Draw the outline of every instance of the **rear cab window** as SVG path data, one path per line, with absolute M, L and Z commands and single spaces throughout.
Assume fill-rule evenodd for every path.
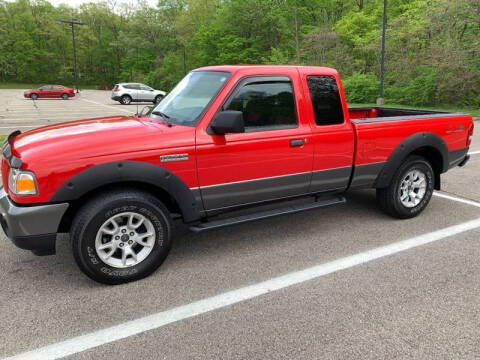
M 316 125 L 320 126 L 342 124 L 344 123 L 344 118 L 343 109 L 338 86 L 335 77 L 331 76 L 322 76 L 312 75 L 307 77 L 307 82 L 313 109 Z

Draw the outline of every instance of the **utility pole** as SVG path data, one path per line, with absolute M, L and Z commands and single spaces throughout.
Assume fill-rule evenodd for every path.
M 385 49 L 386 37 L 387 15 L 387 0 L 384 0 L 383 20 L 382 37 L 381 61 L 380 76 L 380 88 L 379 97 L 377 100 L 377 105 L 382 105 L 385 103 L 384 96 L 384 78 L 385 66 L 384 68 L 385 62 Z
M 185 76 L 187 72 L 186 67 L 186 49 L 184 43 L 183 45 L 183 62 L 184 74 Z
M 295 36 L 296 54 L 296 63 L 298 66 L 300 61 L 299 58 L 299 46 L 298 27 L 298 21 L 297 6 L 295 2 L 294 10 L 295 28 Z
M 75 25 L 87 25 L 84 23 L 82 23 L 77 20 L 72 18 L 72 20 L 57 20 L 58 23 L 62 23 L 66 24 L 71 27 L 72 35 L 73 54 L 74 60 L 74 77 L 76 92 L 79 93 L 78 81 L 78 77 L 77 58 L 76 51 L 75 30 Z

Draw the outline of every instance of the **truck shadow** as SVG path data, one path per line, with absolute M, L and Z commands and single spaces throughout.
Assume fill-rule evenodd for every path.
M 270 246 L 281 246 L 281 242 L 290 242 L 307 230 L 311 232 L 317 230 L 334 234 L 338 227 L 344 226 L 353 217 L 358 221 L 372 222 L 380 218 L 391 219 L 378 209 L 376 203 L 375 192 L 371 190 L 362 190 L 351 192 L 346 195 L 347 200 L 346 204 L 323 209 L 319 209 L 262 220 L 198 233 L 191 232 L 185 224 L 179 223 L 177 227 L 173 246 L 170 261 L 182 261 L 186 258 L 207 255 L 221 256 L 246 247 L 244 246 L 263 248 Z
M 225 259 L 234 254 L 247 251 L 253 254 L 265 252 L 287 246 L 303 234 L 311 235 L 324 234 L 331 237 L 348 222 L 353 218 L 360 223 L 372 222 L 384 216 L 376 207 L 374 192 L 362 190 L 347 194 L 347 204 L 334 207 L 303 212 L 200 233 L 194 233 L 189 230 L 187 225 L 178 222 L 174 236 L 172 250 L 164 264 L 151 276 L 159 276 L 166 272 L 177 272 L 185 266 L 192 267 L 197 263 L 206 261 L 213 262 L 220 259 Z M 13 281 L 42 282 L 55 280 L 55 284 L 68 284 L 67 287 L 84 287 L 88 288 L 103 287 L 104 285 L 98 284 L 84 276 L 76 266 L 71 250 L 71 243 L 68 234 L 60 234 L 57 240 L 57 254 L 53 256 L 39 257 L 24 251 L 16 249 L 10 249 L 17 252 L 18 263 L 9 265 L 5 264 L 8 271 L 9 282 Z M 26 280 L 26 276 L 35 278 Z

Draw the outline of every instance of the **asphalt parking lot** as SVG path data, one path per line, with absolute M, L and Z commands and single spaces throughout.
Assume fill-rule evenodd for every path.
M 24 131 L 33 128 L 58 122 L 97 117 L 102 116 L 110 116 L 122 114 L 127 115 L 131 115 L 137 113 L 137 104 L 126 105 L 122 105 L 110 99 L 110 91 L 92 90 L 83 90 L 73 98 L 68 100 L 52 99 L 39 99 L 35 101 L 23 97 L 23 90 L 12 90 L 0 89 L 0 97 L 2 100 L 0 107 L 0 134 L 7 134 L 17 129 Z M 140 110 L 147 105 L 152 105 L 152 103 L 138 103 L 138 109 Z
M 377 210 L 374 191 L 358 191 L 347 194 L 347 204 L 198 234 L 192 233 L 183 225 L 178 226 L 172 251 L 163 266 L 151 276 L 140 281 L 120 286 L 104 286 L 89 280 L 75 266 L 67 236 L 58 239 L 56 256 L 39 257 L 16 248 L 1 234 L 0 242 L 0 356 L 28 359 L 56 358 L 81 359 L 383 359 L 403 358 L 430 359 L 477 359 L 480 353 L 480 181 L 480 126 L 479 122 L 471 149 L 472 157 L 466 167 L 453 169 L 443 177 L 443 189 L 419 217 L 409 220 L 393 220 Z M 0 109 L 0 133 L 58 121 L 135 112 L 136 105 L 121 106 L 109 99 L 109 92 L 85 91 L 75 100 L 40 100 L 36 102 L 21 99 L 22 91 L 0 90 L 5 102 Z

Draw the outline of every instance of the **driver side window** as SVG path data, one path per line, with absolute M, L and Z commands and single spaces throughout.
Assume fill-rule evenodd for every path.
M 231 101 L 225 110 L 234 110 L 243 112 L 243 117 L 245 124 L 245 132 L 273 130 L 297 127 L 297 122 L 295 102 L 292 84 L 286 80 L 284 81 L 256 82 L 244 85 Z

